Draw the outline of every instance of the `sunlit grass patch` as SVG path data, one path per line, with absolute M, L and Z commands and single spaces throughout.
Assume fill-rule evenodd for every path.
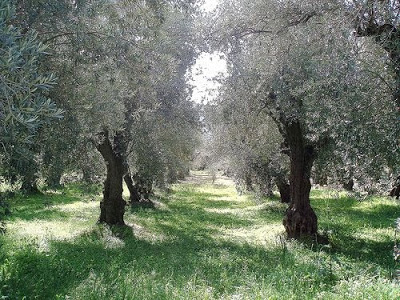
M 35 221 L 19 221 L 9 224 L 7 228 L 10 234 L 17 240 L 24 242 L 28 241 L 37 245 L 38 249 L 42 251 L 47 251 L 49 241 L 62 240 L 72 240 L 90 229 L 90 226 L 85 222 L 79 225 L 77 222 L 51 221 L 37 220 Z
M 13 216 L 7 220 L 8 231 L 0 239 L 0 296 L 7 296 L 12 299 L 32 298 L 47 299 L 257 299 L 398 299 L 400 287 L 392 281 L 394 266 L 392 255 L 393 218 L 398 212 L 398 204 L 385 198 L 373 197 L 361 202 L 344 194 L 339 196 L 329 191 L 313 192 L 312 204 L 319 218 L 319 228 L 329 236 L 331 243 L 327 245 L 309 244 L 285 239 L 282 221 L 287 205 L 281 203 L 275 198 L 255 201 L 252 194 L 238 196 L 232 182 L 225 178 L 225 184 L 212 184 L 206 172 L 199 177 L 173 186 L 170 192 L 157 194 L 155 209 L 127 209 L 125 216 L 126 226 L 110 228 L 96 223 L 98 217 L 100 195 L 83 192 L 75 186 L 73 191 L 37 197 L 31 202 L 27 199 L 14 203 Z M 51 203 L 43 204 L 40 199 Z
M 260 226 L 256 226 L 244 228 L 232 229 L 224 230 L 221 234 L 222 237 L 231 240 L 233 239 L 242 242 L 252 244 L 268 246 L 276 246 L 276 239 L 284 235 L 284 230 L 281 224 L 271 224 Z

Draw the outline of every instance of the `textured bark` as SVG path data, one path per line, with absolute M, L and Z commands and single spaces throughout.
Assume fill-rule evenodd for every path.
M 37 178 L 25 177 L 24 176 L 23 181 L 21 187 L 21 191 L 26 194 L 39 194 L 41 193 L 37 186 L 36 179 Z
M 290 193 L 290 186 L 286 180 L 282 177 L 278 177 L 276 180 L 276 184 L 278 188 L 280 194 L 281 202 L 284 203 L 289 203 L 291 202 Z
M 114 140 L 114 145 L 112 145 L 109 139 L 107 130 L 101 134 L 102 141 L 97 145 L 97 149 L 100 153 L 105 161 L 107 168 L 106 180 L 104 182 L 103 199 L 100 205 L 101 212 L 100 215 L 99 222 L 111 225 L 124 225 L 124 221 L 123 218 L 126 204 L 122 197 L 123 188 L 122 183 L 125 167 L 124 169 L 123 157 L 118 146 L 118 134 Z
M 347 180 L 347 181 L 343 183 L 343 188 L 347 191 L 353 191 L 354 183 L 353 179 L 351 179 Z
M 310 205 L 310 191 L 311 187 L 310 178 L 312 165 L 315 157 L 315 150 L 313 146 L 307 145 L 302 130 L 300 122 L 295 120 L 285 126 L 286 136 L 286 141 L 290 150 L 290 193 L 291 203 L 286 213 L 283 223 L 289 238 L 300 238 L 303 236 L 309 236 L 314 237 L 317 233 L 317 217 Z
M 125 182 L 127 185 L 128 189 L 130 192 L 130 203 L 131 207 L 151 208 L 155 207 L 154 203 L 149 199 L 149 196 L 150 192 L 146 189 L 140 186 L 140 181 L 138 177 L 134 175 L 134 178 L 136 182 L 135 183 L 129 173 L 127 173 L 124 177 Z
M 138 188 L 135 186 L 131 176 L 128 172 L 127 174 L 124 175 L 124 180 L 130 193 L 130 200 L 131 204 L 139 202 L 141 198 L 140 195 Z

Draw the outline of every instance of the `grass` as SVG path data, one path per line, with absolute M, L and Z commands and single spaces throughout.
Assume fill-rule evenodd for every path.
M 12 214 L 7 221 L 7 233 L 0 237 L 0 296 L 6 299 L 74 299 L 400 299 L 400 286 L 393 279 L 395 265 L 392 255 L 394 240 L 394 221 L 399 215 L 398 203 L 386 198 L 371 198 L 363 203 L 341 194 L 319 190 L 312 191 L 312 204 L 319 218 L 320 229 L 329 235 L 331 242 L 328 246 L 303 244 L 295 241 L 288 241 L 283 238 L 284 230 L 281 222 L 286 207 L 275 199 L 256 201 L 250 195 L 238 196 L 230 181 L 220 177 L 213 186 L 210 177 L 203 173 L 197 173 L 187 181 L 174 186 L 171 193 L 157 196 L 157 209 L 143 209 L 127 210 L 125 217 L 128 227 L 111 228 L 95 224 L 99 213 L 99 195 L 83 193 L 81 187 L 73 186 L 63 192 L 25 198 L 15 198 L 12 203 Z

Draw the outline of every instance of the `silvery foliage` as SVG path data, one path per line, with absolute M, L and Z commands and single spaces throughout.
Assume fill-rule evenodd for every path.
M 391 89 L 395 84 L 392 71 L 386 67 L 386 54 L 368 39 L 362 39 L 355 36 L 352 21 L 348 19 L 348 11 L 336 2 L 324 1 L 283 1 L 226 1 L 214 18 L 208 31 L 213 33 L 210 39 L 212 46 L 226 53 L 230 63 L 230 77 L 225 84 L 234 90 L 243 89 L 242 96 L 234 100 L 232 105 L 245 101 L 253 103 L 251 107 L 261 107 L 269 117 L 275 120 L 279 130 L 284 134 L 282 118 L 286 122 L 293 120 L 300 120 L 306 139 L 317 146 L 323 139 L 333 144 L 331 155 L 327 156 L 336 167 L 349 165 L 354 169 L 353 176 L 364 183 L 368 180 L 372 185 L 376 179 L 395 171 L 399 155 L 396 136 L 399 131 L 395 113 L 395 106 L 391 99 Z M 238 78 L 233 85 L 233 78 Z M 243 124 L 238 117 L 238 123 Z

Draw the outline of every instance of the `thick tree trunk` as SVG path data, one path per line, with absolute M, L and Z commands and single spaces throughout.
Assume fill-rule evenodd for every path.
M 344 182 L 343 184 L 343 188 L 347 191 L 353 191 L 354 183 L 353 179 L 351 177 L 350 179 Z
M 31 157 L 31 159 L 23 160 L 20 163 L 22 164 L 18 167 L 20 168 L 20 172 L 22 183 L 20 188 L 21 192 L 25 193 L 26 194 L 36 194 L 41 192 L 38 188 L 37 183 L 38 177 L 37 175 L 38 165 L 35 159 L 36 158 Z M 19 178 L 16 175 L 15 179 Z M 12 162 L 15 163 L 17 162 Z M 21 171 L 24 170 L 23 172 Z
M 252 192 L 253 190 L 254 192 L 252 179 L 250 175 L 250 174 L 246 173 L 244 177 L 244 182 L 246 191 Z
M 285 179 L 286 178 L 280 177 L 279 176 L 276 180 L 276 184 L 278 188 L 280 194 L 281 202 L 284 203 L 290 203 L 291 201 L 290 195 L 291 191 L 290 190 L 290 186 Z
M 130 193 L 130 200 L 131 204 L 138 203 L 140 202 L 141 197 L 138 189 L 137 186 L 135 186 L 131 176 L 128 172 L 127 174 L 124 175 L 124 180 Z
M 290 150 L 290 193 L 291 203 L 284 218 L 283 223 L 289 238 L 299 238 L 306 236 L 316 237 L 317 231 L 317 217 L 310 204 L 310 193 L 311 185 L 310 180 L 311 170 L 315 155 L 315 150 L 313 146 L 305 144 L 304 134 L 299 121 L 293 121 L 285 126 L 287 142 Z
M 23 179 L 21 187 L 21 191 L 26 194 L 39 194 L 41 193 L 37 186 L 36 178 L 33 178 L 29 176 L 24 176 Z
M 124 225 L 124 221 L 123 218 L 126 204 L 122 197 L 123 187 L 122 182 L 125 168 L 124 167 L 122 155 L 118 148 L 118 144 L 117 135 L 114 141 L 117 147 L 113 147 L 109 139 L 107 130 L 102 135 L 102 141 L 97 145 L 97 149 L 104 159 L 107 167 L 106 181 L 104 182 L 103 199 L 100 205 L 101 212 L 100 215 L 99 222 L 111 225 Z
M 130 203 L 131 207 L 151 208 L 155 207 L 154 203 L 149 199 L 149 193 L 150 193 L 146 188 L 141 185 L 141 181 L 137 176 L 133 176 L 136 182 L 134 183 L 132 178 L 129 173 L 125 173 L 124 179 L 130 193 Z
M 48 186 L 49 187 L 55 189 L 61 188 L 62 187 L 61 182 L 62 172 L 57 172 L 56 170 L 52 170 L 48 176 L 47 180 L 46 178 L 46 182 Z

